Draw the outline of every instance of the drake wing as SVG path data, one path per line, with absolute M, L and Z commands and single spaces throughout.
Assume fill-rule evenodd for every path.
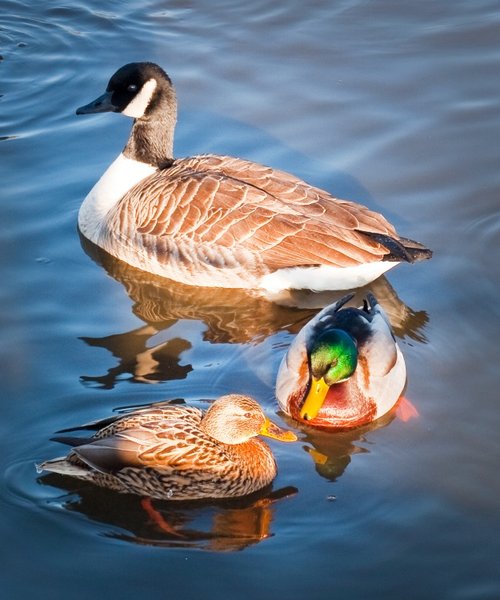
M 394 367 L 398 359 L 398 353 L 396 341 L 393 335 L 389 325 L 384 315 L 379 311 L 373 315 L 370 325 L 370 334 L 362 343 L 359 348 L 360 358 L 365 359 L 370 367 L 370 374 L 382 377 L 388 374 Z

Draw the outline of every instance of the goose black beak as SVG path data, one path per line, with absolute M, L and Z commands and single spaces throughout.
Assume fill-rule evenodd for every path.
M 111 102 L 112 92 L 106 92 L 88 104 L 81 107 L 77 108 L 76 115 L 97 113 L 106 112 L 118 112 L 118 108 Z

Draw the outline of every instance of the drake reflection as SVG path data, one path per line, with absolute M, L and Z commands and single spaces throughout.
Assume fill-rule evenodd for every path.
M 395 409 L 380 419 L 365 426 L 347 430 L 338 431 L 334 433 L 309 427 L 302 427 L 303 435 L 300 440 L 305 443 L 302 448 L 310 457 L 316 471 L 321 477 L 333 482 L 340 478 L 352 460 L 352 456 L 370 451 L 363 444 L 367 439 L 368 434 L 373 431 L 386 426 L 398 416 L 398 408 Z M 289 418 L 283 418 L 289 425 L 295 421 Z

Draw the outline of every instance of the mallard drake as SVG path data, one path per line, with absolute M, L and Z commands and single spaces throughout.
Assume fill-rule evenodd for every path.
M 344 429 L 364 425 L 379 418 L 390 410 L 400 397 L 406 383 L 406 368 L 403 356 L 397 344 L 386 315 L 374 296 L 368 292 L 362 308 L 343 307 L 355 294 L 350 294 L 325 308 L 304 326 L 292 342 L 280 365 L 276 383 L 276 394 L 280 408 L 296 420 L 314 427 L 329 429 Z
M 270 448 L 255 436 L 262 435 L 283 441 L 296 441 L 295 435 L 280 428 L 268 419 L 257 402 L 250 397 L 232 394 L 215 400 L 205 413 L 195 407 L 161 403 L 83 427 L 98 430 L 90 439 L 61 437 L 55 439 L 75 446 L 67 456 L 43 462 L 38 469 L 76 477 L 119 492 L 127 492 L 158 499 L 185 500 L 238 497 L 257 491 L 271 483 L 277 472 L 276 464 Z
M 431 251 L 418 243 L 400 236 L 384 217 L 356 203 L 338 199 L 290 174 L 246 160 L 226 156 L 204 155 L 174 159 L 173 143 L 177 112 L 176 94 L 170 77 L 155 63 L 141 62 L 124 65 L 110 79 L 105 93 L 92 102 L 77 109 L 77 114 L 119 112 L 135 120 L 126 146 L 88 194 L 79 210 L 78 223 L 82 235 L 112 255 L 142 270 L 187 284 L 214 287 L 258 289 L 273 293 L 286 289 L 351 289 L 368 283 L 400 262 L 412 262 L 431 257 Z

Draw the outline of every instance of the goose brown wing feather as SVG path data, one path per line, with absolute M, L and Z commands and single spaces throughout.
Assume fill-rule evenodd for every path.
M 388 251 L 382 244 L 363 234 L 363 230 L 397 237 L 393 227 L 380 215 L 358 204 L 333 198 L 321 190 L 305 183 L 292 175 L 247 161 L 228 157 L 207 155 L 175 161 L 172 167 L 155 173 L 127 193 L 117 207 L 113 218 L 120 221 L 113 226 L 119 229 L 135 226 L 135 234 L 165 237 L 202 246 L 207 245 L 216 251 L 217 247 L 231 250 L 242 249 L 255 255 L 271 269 L 287 267 L 324 264 L 336 266 L 349 266 L 381 259 Z

